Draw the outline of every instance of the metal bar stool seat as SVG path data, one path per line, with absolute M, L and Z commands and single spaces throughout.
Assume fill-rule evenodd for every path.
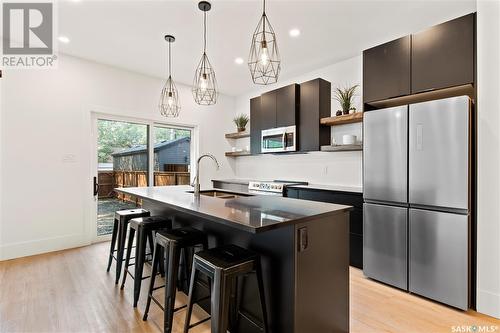
M 151 276 L 143 276 L 143 270 L 146 259 L 146 245 L 149 239 L 150 250 L 150 254 L 153 254 L 154 246 L 153 236 L 155 232 L 161 229 L 172 229 L 172 221 L 170 218 L 159 216 L 151 216 L 147 217 L 133 218 L 129 223 L 129 232 L 127 250 L 123 278 L 121 288 L 123 290 L 126 280 L 128 274 L 134 279 L 134 299 L 133 306 L 136 307 L 139 299 L 142 280 Z M 135 235 L 136 240 L 135 264 L 130 264 L 131 255 L 134 237 Z M 133 275 L 128 269 L 128 267 L 134 265 L 135 269 Z
M 230 244 L 196 253 L 193 258 L 193 262 L 184 331 L 186 333 L 193 327 L 198 325 L 205 320 L 191 325 L 190 322 L 193 306 L 196 301 L 193 300 L 194 288 L 197 278 L 198 273 L 202 273 L 207 276 L 212 281 L 211 294 L 211 319 L 211 333 L 226 333 L 228 329 L 230 316 L 242 316 L 261 331 L 268 332 L 267 311 L 265 301 L 260 256 L 254 252 L 235 245 Z M 235 309 L 236 315 L 230 314 L 230 305 L 236 306 L 233 294 L 237 279 L 238 277 L 255 272 L 257 279 L 259 296 L 262 313 L 262 322 L 258 323 L 253 319 L 241 312 L 240 309 Z
M 127 227 L 129 221 L 134 218 L 141 217 L 150 216 L 150 212 L 144 209 L 139 208 L 133 209 L 116 211 L 114 221 L 109 255 L 108 259 L 107 272 L 109 272 L 111 267 L 112 261 L 113 259 L 116 260 L 116 271 L 115 284 L 118 284 L 122 268 L 122 264 L 124 260 L 126 239 Z M 116 256 L 114 255 L 116 251 Z
M 183 254 L 185 281 L 189 280 L 188 273 L 189 268 L 188 263 L 187 249 L 199 246 L 207 250 L 208 243 L 206 234 L 196 229 L 188 227 L 169 230 L 162 230 L 157 232 L 155 238 L 155 246 L 152 265 L 153 269 L 151 278 L 146 307 L 143 320 L 147 320 L 150 305 L 152 299 L 164 312 L 164 332 L 171 333 L 173 325 L 173 316 L 175 312 L 186 307 L 185 305 L 175 309 L 175 301 L 181 256 Z M 158 287 L 154 286 L 157 267 L 162 253 L 165 260 L 165 266 L 166 284 Z M 166 287 L 163 307 L 158 299 L 153 296 L 153 291 Z

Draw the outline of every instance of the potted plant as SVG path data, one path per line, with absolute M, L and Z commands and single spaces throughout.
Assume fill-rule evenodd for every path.
M 337 87 L 334 91 L 334 99 L 340 103 L 342 110 L 338 110 L 336 114 L 337 116 L 342 114 L 346 115 L 350 113 L 350 111 L 356 112 L 356 108 L 353 105 L 353 99 L 355 95 L 357 89 L 359 85 L 354 85 L 354 86 L 342 88 Z
M 245 130 L 246 126 L 249 121 L 249 117 L 245 114 L 241 114 L 239 115 L 233 119 L 233 121 L 237 127 L 237 131 L 240 132 L 246 131 Z

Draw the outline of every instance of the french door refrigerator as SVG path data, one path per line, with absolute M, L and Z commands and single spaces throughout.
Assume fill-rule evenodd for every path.
M 363 129 L 364 140 L 363 163 L 364 204 L 363 271 L 366 276 L 461 309 L 467 309 L 469 304 L 469 263 L 470 183 L 470 101 L 467 95 L 439 100 L 366 112 L 364 116 Z

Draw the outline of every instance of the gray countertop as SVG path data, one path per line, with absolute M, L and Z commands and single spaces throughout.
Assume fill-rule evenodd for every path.
M 345 186 L 339 185 L 319 184 L 310 184 L 306 185 L 293 185 L 288 187 L 294 188 L 315 189 L 319 190 L 332 191 L 352 192 L 353 193 L 363 193 L 363 190 L 361 186 Z
M 192 192 L 192 187 L 186 185 L 176 186 L 117 188 L 115 191 L 163 204 L 177 210 L 195 215 L 211 221 L 224 224 L 242 230 L 255 233 L 277 228 L 292 224 L 309 221 L 321 216 L 334 215 L 353 208 L 349 206 L 274 196 L 257 195 L 253 196 L 243 196 L 231 199 L 224 199 L 201 195 L 197 198 Z
M 225 183 L 237 184 L 248 185 L 251 180 L 247 179 L 212 179 L 212 181 L 220 182 Z

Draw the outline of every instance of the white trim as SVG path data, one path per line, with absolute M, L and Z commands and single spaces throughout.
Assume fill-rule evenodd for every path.
M 484 290 L 477 289 L 477 305 L 476 307 L 478 312 L 492 316 L 500 319 L 500 295 L 495 293 Z
M 106 120 L 132 123 L 148 126 L 148 184 L 153 184 L 154 180 L 154 126 L 163 127 L 185 129 L 190 130 L 191 136 L 190 170 L 194 170 L 195 161 L 199 152 L 199 142 L 198 138 L 199 126 L 190 124 L 174 123 L 163 122 L 150 119 L 139 118 L 119 115 L 120 111 L 99 106 L 89 106 L 90 114 L 90 126 L 91 138 L 89 174 L 90 186 L 89 185 L 90 192 L 88 197 L 92 199 L 87 201 L 89 206 L 87 210 L 88 214 L 86 226 L 88 227 L 87 238 L 89 243 L 93 243 L 105 241 L 110 239 L 111 235 L 98 236 L 96 226 L 97 198 L 92 195 L 92 191 L 93 177 L 97 177 L 97 171 L 98 167 L 97 158 L 97 120 L 101 119 Z M 191 172 L 191 181 L 193 176 L 193 172 Z
M 21 242 L 7 244 L 0 246 L 0 251 L 1 255 L 0 260 L 6 260 L 39 254 L 56 251 L 78 247 L 91 244 L 89 242 L 83 239 L 81 234 L 70 234 L 61 236 Z

